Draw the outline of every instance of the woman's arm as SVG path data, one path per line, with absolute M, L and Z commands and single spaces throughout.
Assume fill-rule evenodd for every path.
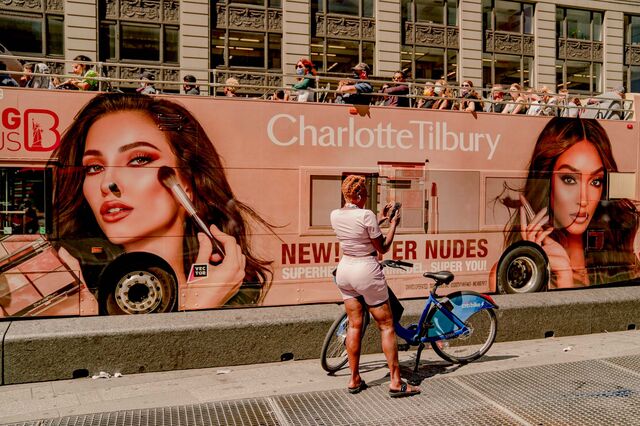
M 516 107 L 515 108 L 511 113 L 512 114 L 519 114 L 521 110 L 525 107 L 525 100 L 522 98 L 518 98 Z
M 395 235 L 396 230 L 400 217 L 400 212 L 398 209 L 392 219 L 390 219 L 390 227 L 385 237 L 381 235 L 376 238 L 371 240 L 374 247 L 378 253 L 383 254 L 387 252 L 391 246 Z

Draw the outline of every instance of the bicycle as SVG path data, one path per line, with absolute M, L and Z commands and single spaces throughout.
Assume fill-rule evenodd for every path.
M 465 364 L 481 358 L 491 347 L 496 337 L 497 321 L 495 311 L 498 307 L 491 297 L 471 291 L 458 291 L 445 296 L 438 296 L 437 291 L 440 286 L 451 284 L 455 275 L 447 270 L 434 273 L 424 272 L 423 277 L 436 281 L 430 292 L 418 323 L 405 327 L 400 324 L 400 318 L 394 318 L 394 327 L 397 335 L 406 342 L 403 349 L 407 349 L 412 346 L 418 346 L 413 374 L 415 378 L 417 373 L 421 355 L 426 343 L 430 343 L 433 349 L 441 358 L 455 364 Z M 321 354 L 321 364 L 323 369 L 329 373 L 335 373 L 348 362 L 345 343 L 348 321 L 346 312 L 334 321 L 325 338 Z M 380 266 L 402 269 L 413 267 L 411 263 L 393 260 L 383 260 Z M 363 337 L 370 320 L 370 315 L 365 308 L 362 329 Z M 418 384 L 413 379 L 410 384 Z

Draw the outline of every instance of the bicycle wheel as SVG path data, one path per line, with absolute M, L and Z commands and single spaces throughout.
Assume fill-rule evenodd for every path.
M 333 373 L 339 370 L 348 362 L 348 358 L 346 348 L 346 339 L 348 324 L 347 314 L 345 312 L 333 322 L 326 336 L 322 347 L 321 358 L 321 365 L 323 369 L 329 373 Z M 364 314 L 361 338 L 363 337 L 369 322 L 369 314 L 365 310 Z
M 497 321 L 494 309 L 486 306 L 480 307 L 486 300 L 479 295 L 475 295 L 468 292 L 461 292 L 451 297 L 443 304 L 450 309 L 452 313 L 462 320 L 468 328 L 468 332 L 453 338 L 442 340 L 431 341 L 431 345 L 435 352 L 442 358 L 453 363 L 459 364 L 471 362 L 483 356 L 491 347 L 496 337 L 497 329 Z M 438 309 L 433 309 L 428 315 L 426 321 L 430 325 L 429 336 L 445 335 L 460 329 Z M 468 308 L 475 303 L 479 308 Z

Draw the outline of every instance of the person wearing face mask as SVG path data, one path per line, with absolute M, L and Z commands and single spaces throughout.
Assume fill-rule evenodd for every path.
M 440 98 L 433 104 L 432 109 L 445 110 L 450 110 L 453 105 L 453 94 L 451 90 L 447 84 L 442 78 L 436 82 L 434 90 L 435 95 Z
M 435 94 L 435 87 L 433 82 L 427 82 L 424 89 L 423 93 L 423 97 L 418 101 L 417 108 L 431 109 L 436 101 Z
M 366 63 L 362 62 L 352 68 L 354 80 L 344 80 L 340 81 L 337 90 L 337 94 L 336 103 L 347 103 L 357 105 L 369 105 L 371 101 L 371 96 L 367 95 L 373 92 L 373 87 L 367 80 L 368 77 L 369 67 Z
M 317 73 L 314 64 L 307 58 L 301 58 L 296 65 L 296 74 L 299 81 L 291 87 L 291 92 L 297 92 L 297 102 L 313 102 L 315 98 L 313 90 L 316 88 L 316 75 Z M 289 93 L 286 94 L 285 100 L 289 99 Z

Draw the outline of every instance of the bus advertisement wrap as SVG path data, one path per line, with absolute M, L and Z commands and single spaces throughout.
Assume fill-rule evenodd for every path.
M 5 89 L 0 92 L 0 176 L 2 180 L 0 256 L 0 316 L 114 315 L 247 306 L 265 306 L 333 302 L 341 299 L 331 275 L 342 254 L 329 222 L 329 212 L 344 205 L 340 190 L 342 179 L 351 173 L 366 176 L 369 196 L 366 207 L 379 215 L 387 202 L 402 202 L 402 219 L 388 257 L 414 263 L 411 269 L 386 271 L 389 284 L 400 298 L 424 297 L 428 290 L 421 273 L 448 269 L 457 275 L 449 290 L 471 289 L 482 292 L 526 293 L 550 289 L 582 287 L 634 280 L 638 274 L 638 130 L 636 121 L 603 121 L 377 107 L 361 108 L 356 116 L 342 105 L 183 96 L 155 96 Z

